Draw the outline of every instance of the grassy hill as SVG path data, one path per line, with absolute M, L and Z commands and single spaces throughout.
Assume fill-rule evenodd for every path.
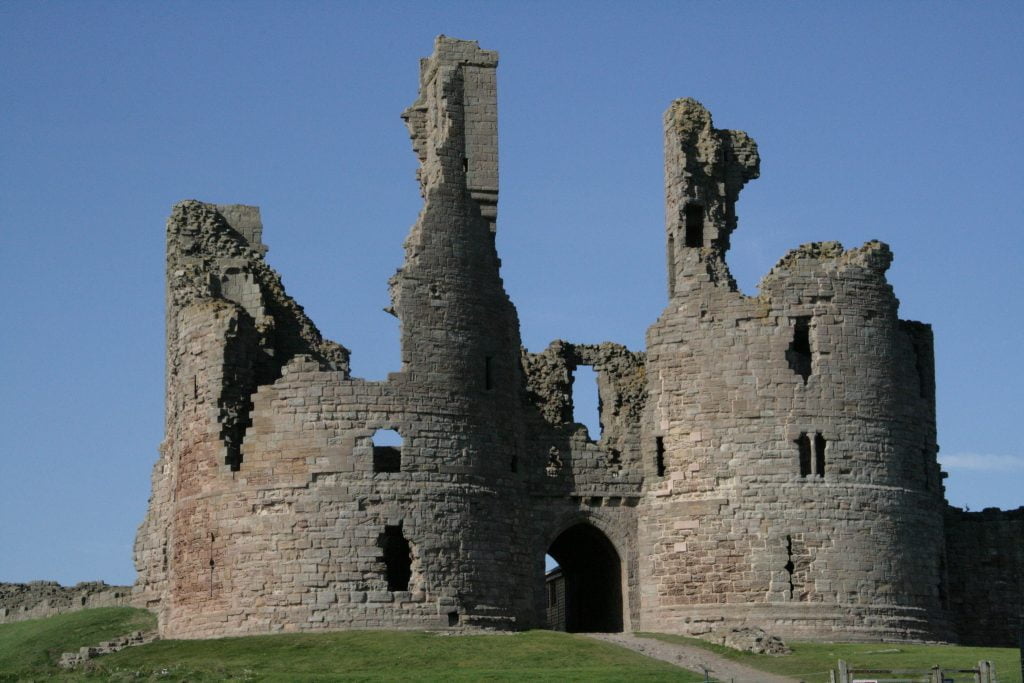
M 154 618 L 148 612 L 127 608 L 101 608 L 0 626 L 0 681 L 67 680 L 135 681 L 144 680 L 175 681 L 374 681 L 397 680 L 430 681 L 527 680 L 550 681 L 673 681 L 699 683 L 704 677 L 605 643 L 565 633 L 534 631 L 522 633 L 455 636 L 423 632 L 367 631 L 267 635 L 199 641 L 160 641 L 100 657 L 74 673 L 63 672 L 55 665 L 60 654 L 137 630 L 154 629 Z M 1000 683 L 1021 683 L 1018 649 L 984 648 L 886 643 L 852 644 L 790 643 L 794 654 L 780 657 L 743 653 L 683 637 L 660 634 L 642 634 L 650 637 L 702 647 L 751 667 L 813 682 L 828 680 L 828 671 L 841 658 L 861 667 L 926 669 L 934 664 L 967 668 L 983 658 L 994 661 Z
M 94 659 L 85 670 L 63 675 L 55 664 L 60 654 L 138 629 L 153 628 L 152 617 L 143 611 L 124 608 L 90 610 L 0 626 L 0 681 L 48 679 L 122 681 L 152 680 L 169 681 L 373 681 L 396 680 L 446 681 L 513 680 L 563 681 L 672 681 L 698 683 L 703 677 L 623 649 L 575 635 L 545 631 L 489 635 L 449 636 L 423 632 L 361 631 L 267 635 L 199 641 L 160 641 Z

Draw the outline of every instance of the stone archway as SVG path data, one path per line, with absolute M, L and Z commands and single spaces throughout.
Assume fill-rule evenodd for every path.
M 623 627 L 622 564 L 618 553 L 606 535 L 590 524 L 581 522 L 563 531 L 550 546 L 548 553 L 558 564 L 561 570 L 562 587 L 559 591 L 557 599 L 564 601 L 561 606 L 564 611 L 564 630 L 571 632 L 621 632 Z

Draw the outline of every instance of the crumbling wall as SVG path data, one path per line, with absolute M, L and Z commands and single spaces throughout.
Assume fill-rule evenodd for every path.
M 87 608 L 123 606 L 130 604 L 132 586 L 112 586 L 102 582 L 81 582 L 73 586 L 66 587 L 56 582 L 48 581 L 35 581 L 28 583 L 0 583 L 0 624 L 46 617 Z
M 543 582 L 542 554 L 530 558 L 531 510 L 520 505 L 528 471 L 522 423 L 520 346 L 516 313 L 502 287 L 494 244 L 497 191 L 495 55 L 467 42 L 440 37 L 433 56 L 422 62 L 420 96 L 405 115 L 421 165 L 419 177 L 425 205 L 406 242 L 406 261 L 391 282 L 393 312 L 401 322 L 402 368 L 382 383 L 349 377 L 347 350 L 322 338 L 265 264 L 257 209 L 186 202 L 174 208 L 168 231 L 168 381 L 167 434 L 154 475 L 154 496 L 136 545 L 137 601 L 158 610 L 163 637 L 201 637 L 296 629 L 467 626 L 507 628 L 541 623 L 530 592 L 518 587 Z M 378 430 L 396 430 L 402 445 L 389 447 L 385 466 L 375 439 Z
M 535 455 L 530 465 L 531 494 L 535 508 L 537 546 L 533 553 L 543 555 L 559 534 L 577 522 L 591 525 L 606 536 L 618 552 L 624 573 L 626 624 L 639 624 L 639 596 L 635 510 L 640 498 L 643 476 L 640 448 L 641 419 L 646 399 L 644 355 L 612 342 L 590 345 L 556 340 L 540 353 L 523 352 L 525 414 L 528 452 Z M 582 365 L 591 366 L 597 374 L 601 434 L 590 434 L 585 425 L 575 422 L 572 392 L 575 370 Z
M 966 645 L 1017 647 L 1024 624 L 1024 514 L 1024 507 L 1013 510 L 986 509 L 979 512 L 969 512 L 949 506 L 946 510 L 946 547 L 945 564 L 948 569 L 948 584 L 937 587 L 951 613 L 961 643 Z
M 302 310 L 284 291 L 280 277 L 263 261 L 267 248 L 261 243 L 262 228 L 257 207 L 219 206 L 188 200 L 175 205 L 167 224 L 167 338 L 165 438 L 152 474 L 153 486 L 149 510 L 136 538 L 135 561 L 139 576 L 135 586 L 135 604 L 166 611 L 166 595 L 208 573 L 209 551 L 207 497 L 222 470 L 235 471 L 241 466 L 243 437 L 250 423 L 250 399 L 258 387 L 274 381 L 290 358 L 299 353 L 309 355 L 324 366 L 348 374 L 348 350 L 323 338 Z
M 168 223 L 166 429 L 156 465 L 149 511 L 136 539 L 134 603 L 157 611 L 163 637 L 195 637 L 326 628 L 532 628 L 545 622 L 544 553 L 566 557 L 566 594 L 586 588 L 594 605 L 613 606 L 621 592 L 623 613 L 576 622 L 700 635 L 749 624 L 790 638 L 943 639 L 972 632 L 1003 639 L 994 613 L 1020 599 L 1020 512 L 974 515 L 946 510 L 937 458 L 932 333 L 928 325 L 898 318 L 898 303 L 885 276 L 893 255 L 881 241 L 848 250 L 834 241 L 805 244 L 778 261 L 753 298 L 738 293 L 726 262 L 739 191 L 760 173 L 757 145 L 743 132 L 715 129 L 708 111 L 693 99 L 675 101 L 666 114 L 666 231 L 670 302 L 649 332 L 643 354 L 618 345 L 556 342 L 537 354 L 522 350 L 516 311 L 503 288 L 495 245 L 498 186 L 495 53 L 442 35 L 421 65 L 419 97 L 403 115 L 416 153 L 423 207 L 405 242 L 405 261 L 390 282 L 391 310 L 401 323 L 402 366 L 383 383 L 350 377 L 347 349 L 323 338 L 266 263 L 258 208 L 185 201 L 175 207 Z M 573 418 L 572 386 L 580 365 L 597 371 L 601 434 L 592 434 Z M 397 432 L 399 444 L 379 441 L 384 431 Z
M 695 200 L 718 208 L 705 214 L 705 240 L 679 244 L 687 212 L 668 211 L 667 235 L 676 268 L 670 303 L 647 335 L 648 412 L 642 444 L 647 492 L 639 511 L 644 628 L 702 633 L 723 625 L 755 624 L 790 637 L 897 638 L 942 638 L 950 635 L 935 588 L 943 545 L 941 518 L 942 497 L 937 475 L 930 339 L 928 327 L 898 320 L 896 300 L 884 276 L 892 257 L 887 246 L 876 241 L 848 251 L 836 242 L 810 244 L 788 253 L 761 283 L 758 297 L 737 293 L 724 260 L 735 212 L 732 206 L 742 182 L 757 175 L 756 146 L 746 135 L 712 128 L 707 111 L 690 99 L 671 106 L 667 120 L 666 193 L 670 207 Z

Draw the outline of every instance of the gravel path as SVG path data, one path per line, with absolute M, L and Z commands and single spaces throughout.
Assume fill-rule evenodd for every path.
M 588 633 L 583 635 L 628 648 L 650 657 L 665 661 L 695 672 L 702 673 L 709 670 L 711 678 L 715 680 L 736 683 L 796 683 L 796 679 L 788 678 L 753 669 L 698 647 L 664 642 L 656 639 L 639 637 L 626 633 Z

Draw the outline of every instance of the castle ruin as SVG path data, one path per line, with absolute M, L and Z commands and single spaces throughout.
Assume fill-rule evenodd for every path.
M 401 369 L 380 382 L 350 377 L 348 349 L 323 337 L 266 263 L 259 209 L 185 201 L 175 206 L 167 225 L 166 433 L 154 471 L 149 510 L 136 538 L 134 603 L 157 611 L 162 637 L 191 638 L 312 629 L 379 628 L 533 628 L 545 626 L 545 553 L 559 561 L 566 583 L 566 626 L 573 631 L 646 630 L 700 635 L 728 626 L 758 626 L 789 639 L 918 639 L 1011 644 L 1021 623 L 1024 511 L 968 513 L 947 506 L 937 456 L 931 328 L 898 318 L 898 303 L 884 275 L 893 257 L 881 241 L 846 250 L 835 241 L 804 245 L 781 258 L 752 297 L 739 293 L 726 264 L 740 190 L 760 173 L 757 145 L 745 132 L 714 129 L 709 111 L 692 99 L 674 101 L 665 115 L 666 240 L 669 302 L 647 333 L 647 350 L 556 341 L 538 354 L 522 349 L 516 310 L 504 291 L 494 242 L 498 200 L 496 53 L 442 35 L 420 67 L 420 96 L 403 114 L 417 156 L 423 208 L 405 243 L 405 261 L 390 282 L 391 309 L 401 323 Z M 597 372 L 602 430 L 597 436 L 572 420 L 572 383 L 580 365 Z

